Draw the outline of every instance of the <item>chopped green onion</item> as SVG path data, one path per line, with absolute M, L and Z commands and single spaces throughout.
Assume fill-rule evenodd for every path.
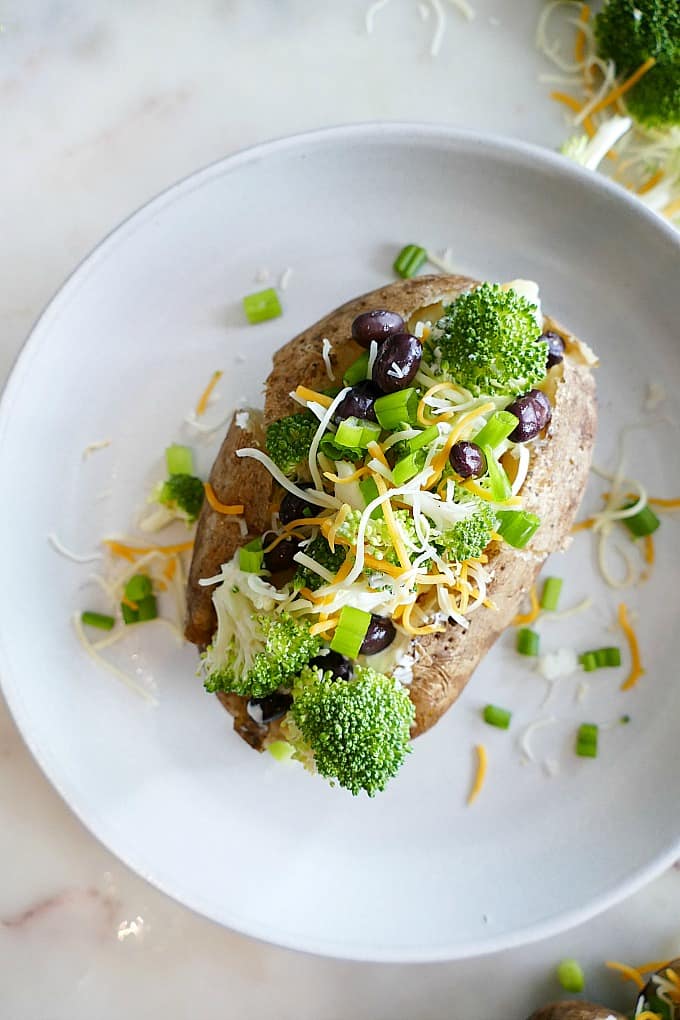
M 496 411 L 488 420 L 481 430 L 472 440 L 478 447 L 488 446 L 495 450 L 514 430 L 519 422 L 518 418 L 510 412 L 504 411 Z
M 623 725 L 628 725 L 631 721 L 631 716 L 627 714 L 620 716 L 619 722 Z
M 512 713 L 508 710 L 488 703 L 483 710 L 483 717 L 485 722 L 490 725 L 503 729 L 508 729 L 511 721 Z
M 534 514 L 523 510 L 497 511 L 498 524 L 497 531 L 508 544 L 515 548 L 525 548 L 540 526 L 540 518 Z
M 134 609 L 126 603 L 122 602 L 120 606 L 124 623 L 127 625 L 139 622 L 139 613 L 138 609 Z
M 598 737 L 599 727 L 595 724 L 582 724 L 579 728 L 577 736 L 576 751 L 577 756 L 597 758 L 598 748 Z
M 402 278 L 410 278 L 416 275 L 419 270 L 427 260 L 427 251 L 423 248 L 414 244 L 408 244 L 399 253 L 393 264 L 394 271 Z
M 282 315 L 282 309 L 278 295 L 274 288 L 269 288 L 243 297 L 243 305 L 246 316 L 250 323 L 254 324 L 273 319 Z
M 511 497 L 512 493 L 511 484 L 505 471 L 495 458 L 492 448 L 488 446 L 481 447 L 486 460 L 489 478 L 491 485 L 491 493 L 495 502 L 505 502 Z
M 165 450 L 166 464 L 169 475 L 183 474 L 194 475 L 194 470 L 193 453 L 189 447 L 177 444 L 173 444 Z
M 412 454 L 429 445 L 438 439 L 439 435 L 439 429 L 437 425 L 433 425 L 421 431 L 418 435 L 406 440 L 406 445 Z
M 130 601 L 136 603 L 152 593 L 152 583 L 150 578 L 145 574 L 137 574 L 130 578 L 124 587 L 124 596 Z
M 334 437 L 335 445 L 352 449 L 364 449 L 371 442 L 379 439 L 381 431 L 380 425 L 372 421 L 355 417 L 350 417 L 340 422 Z
M 267 747 L 267 750 L 276 761 L 285 761 L 290 759 L 295 752 L 294 747 L 286 741 L 282 740 L 272 741 Z
M 365 506 L 378 497 L 379 493 L 375 480 L 371 477 L 363 478 L 359 483 L 359 488 L 365 502 Z M 371 514 L 371 519 L 378 519 L 383 517 L 383 511 L 381 506 L 376 506 Z
M 557 610 L 562 587 L 563 585 L 563 579 L 556 577 L 547 577 L 544 583 L 540 603 L 540 608 L 549 611 L 553 611 Z
M 417 419 L 418 396 L 415 388 L 409 387 L 378 398 L 374 405 L 376 416 L 383 429 L 392 431 L 398 429 L 404 424 L 414 424 Z
M 261 536 L 252 540 L 239 549 L 239 566 L 242 571 L 249 573 L 257 573 L 262 569 L 263 557 L 263 550 L 262 537 Z
M 534 656 L 538 655 L 540 644 L 540 637 L 537 632 L 529 628 L 521 628 L 517 634 L 517 649 L 518 653 L 528 656 Z
M 611 646 L 593 650 L 589 650 L 579 656 L 579 661 L 585 671 L 591 671 L 602 668 L 615 668 L 621 665 L 621 652 L 619 648 L 615 646 Z
M 583 971 L 581 967 L 577 961 L 573 959 L 566 959 L 561 961 L 557 968 L 557 978 L 560 985 L 565 991 L 572 993 L 579 993 L 583 991 L 585 986 L 585 981 Z
M 146 622 L 157 618 L 158 614 L 156 598 L 152 593 L 137 601 L 138 610 L 137 611 L 139 622 Z
M 363 459 L 364 453 L 358 448 L 343 447 L 334 442 L 335 438 L 333 433 L 327 432 L 321 439 L 319 446 L 319 451 L 332 460 L 337 461 L 343 461 L 356 462 Z
M 331 650 L 351 658 L 357 657 L 371 622 L 371 614 L 351 606 L 344 606 L 340 613 L 337 627 L 330 645 Z
M 634 537 L 644 537 L 651 534 L 657 530 L 661 523 L 659 518 L 647 504 L 645 507 L 633 516 L 622 519 L 622 523 L 627 527 Z M 635 504 L 630 501 L 623 509 L 627 509 Z
M 359 382 L 368 378 L 369 351 L 367 350 L 358 357 L 347 369 L 343 377 L 343 383 L 348 386 L 352 386 Z
M 107 631 L 111 630 L 115 624 L 115 618 L 109 615 L 91 611 L 84 611 L 81 615 L 81 620 L 82 624 L 90 626 Z
M 402 485 L 417 475 L 424 467 L 426 460 L 426 452 L 423 450 L 419 450 L 414 453 L 408 455 L 397 462 L 392 470 L 392 475 L 395 485 Z

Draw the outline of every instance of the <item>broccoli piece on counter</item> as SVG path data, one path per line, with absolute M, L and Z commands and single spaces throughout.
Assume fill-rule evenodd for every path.
M 157 496 L 157 502 L 172 511 L 188 523 L 194 523 L 200 512 L 204 498 L 204 485 L 200 478 L 187 474 L 173 474 L 161 486 Z
M 345 561 L 347 550 L 339 545 L 335 545 L 335 551 L 331 551 L 329 544 L 323 536 L 319 535 L 303 550 L 307 555 L 333 574 L 337 572 Z M 299 565 L 293 580 L 294 588 L 299 589 L 305 587 L 314 591 L 326 583 L 321 576 L 305 566 Z
M 282 687 L 290 686 L 297 675 L 319 651 L 322 643 L 320 638 L 310 634 L 309 624 L 304 620 L 298 620 L 284 612 L 259 613 L 247 615 L 247 601 L 237 585 L 232 585 L 223 595 L 216 607 L 218 616 L 218 633 L 204 660 L 204 668 L 208 674 L 204 684 L 206 690 L 212 694 L 219 691 L 260 698 Z
M 625 96 L 625 103 L 630 115 L 645 126 L 663 128 L 680 123 L 680 6 L 677 0 L 610 0 L 595 18 L 595 32 L 599 56 L 615 63 L 617 77 L 627 78 L 651 57 L 655 59 L 655 65 L 643 75 Z
M 478 288 L 462 295 L 446 309 L 427 345 L 427 358 L 436 374 L 452 380 L 471 391 L 474 395 L 495 393 L 519 395 L 534 387 L 546 376 L 547 344 L 539 338 L 541 332 L 535 317 L 536 307 L 512 289 L 484 283 Z
M 312 414 L 304 412 L 288 416 L 272 423 L 267 429 L 265 442 L 268 455 L 286 476 L 293 477 L 308 458 L 310 447 L 319 423 Z
M 293 704 L 287 718 L 288 735 L 296 749 L 296 756 L 304 761 L 313 756 L 313 764 L 322 776 L 357 794 L 363 789 L 371 797 L 384 789 L 387 783 L 398 771 L 410 750 L 410 731 L 415 715 L 415 709 L 406 689 L 395 680 L 366 667 L 355 665 L 352 680 L 336 681 L 329 672 L 323 675 L 319 669 L 305 668 L 293 689 Z

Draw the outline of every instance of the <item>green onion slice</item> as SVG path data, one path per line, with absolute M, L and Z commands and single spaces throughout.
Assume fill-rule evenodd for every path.
M 152 590 L 152 583 L 150 578 L 145 574 L 136 574 L 126 582 L 124 590 L 125 597 L 129 600 L 136 603 L 151 594 Z
M 495 502 L 505 502 L 511 497 L 512 493 L 511 484 L 505 471 L 495 458 L 492 448 L 489 446 L 483 446 L 482 449 L 486 460 L 488 473 L 491 487 L 491 493 Z
M 246 316 L 250 323 L 254 324 L 273 319 L 282 315 L 282 309 L 278 295 L 274 288 L 268 288 L 243 297 L 243 305 Z
M 242 571 L 249 573 L 256 573 L 262 569 L 263 557 L 263 552 L 262 537 L 260 536 L 250 541 L 239 549 L 239 566 Z
M 173 444 L 165 450 L 166 465 L 169 475 L 183 474 L 194 475 L 194 470 L 193 453 L 189 447 L 178 444 Z
M 416 451 L 399 460 L 395 465 L 392 471 L 392 475 L 395 485 L 402 485 L 417 475 L 424 467 L 427 458 L 426 451 L 421 449 Z
M 418 396 L 415 388 L 409 387 L 378 398 L 375 402 L 374 407 L 376 416 L 383 429 L 392 431 L 400 428 L 405 424 L 413 424 L 417 421 Z
M 620 649 L 616 645 L 588 651 L 579 656 L 579 661 L 585 671 L 591 671 L 602 668 L 615 668 L 621 665 L 622 658 Z
M 84 611 L 81 615 L 81 622 L 85 625 L 91 626 L 101 630 L 110 631 L 115 626 L 115 618 L 111 616 L 92 611 Z
M 415 244 L 407 244 L 399 253 L 394 262 L 393 267 L 396 274 L 402 278 L 410 278 L 416 275 L 419 270 L 427 260 L 427 251 L 422 247 Z
M 630 517 L 622 518 L 622 523 L 627 527 L 634 537 L 644 537 L 651 534 L 657 530 L 661 523 L 659 518 L 647 504 L 642 510 Z M 635 504 L 630 502 L 623 509 L 627 509 Z
M 340 613 L 338 624 L 330 644 L 331 650 L 353 659 L 357 657 L 371 621 L 371 614 L 351 606 L 344 606 Z
M 343 377 L 343 383 L 347 386 L 352 386 L 368 378 L 369 351 L 364 351 L 347 369 Z
M 290 759 L 295 752 L 294 747 L 286 741 L 282 740 L 272 741 L 267 747 L 267 750 L 276 761 L 285 761 Z
M 576 752 L 577 756 L 596 758 L 598 753 L 598 739 L 599 727 L 595 724 L 582 724 L 579 728 L 577 735 Z
M 574 959 L 565 959 L 560 962 L 557 968 L 557 978 L 562 988 L 566 991 L 572 993 L 579 993 L 583 991 L 585 986 L 584 972 L 578 962 Z
M 512 433 L 519 423 L 518 418 L 510 412 L 504 411 L 496 411 L 489 419 L 472 441 L 481 448 L 487 446 L 494 450 Z
M 517 651 L 526 656 L 534 656 L 538 655 L 540 644 L 540 635 L 535 631 L 529 628 L 521 628 L 517 634 Z
M 563 579 L 556 577 L 549 577 L 545 579 L 540 602 L 541 609 L 552 611 L 558 610 L 557 609 L 563 584 Z
M 418 435 L 406 440 L 406 445 L 412 454 L 430 445 L 439 438 L 439 429 L 437 425 L 433 425 L 421 431 Z
M 156 619 L 158 615 L 157 602 L 156 598 L 152 593 L 137 601 L 138 622 L 144 622 Z
M 378 497 L 379 493 L 375 480 L 371 477 L 363 478 L 359 483 L 359 489 L 363 497 L 365 506 Z M 371 514 L 371 519 L 378 519 L 383 517 L 383 511 L 381 506 L 376 506 Z
M 365 449 L 370 442 L 376 441 L 380 438 L 381 428 L 379 424 L 366 419 L 361 419 L 354 417 L 350 417 L 340 422 L 334 437 L 334 444 L 351 449 Z
M 483 717 L 485 722 L 492 726 L 503 729 L 508 729 L 513 714 L 508 710 L 488 703 L 483 710 Z
M 522 510 L 497 511 L 498 524 L 497 531 L 507 543 L 515 548 L 525 548 L 540 526 L 540 519 L 535 514 Z

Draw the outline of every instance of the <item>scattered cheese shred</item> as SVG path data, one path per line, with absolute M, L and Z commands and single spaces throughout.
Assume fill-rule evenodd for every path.
M 194 544 L 193 541 L 189 541 L 172 545 L 164 546 L 159 545 L 145 546 L 135 546 L 124 543 L 114 539 L 104 539 L 103 544 L 107 546 L 112 555 L 132 561 L 137 557 L 145 555 L 152 552 L 156 552 L 165 556 L 172 556 L 178 553 L 191 550 Z
M 306 402 L 315 402 L 326 408 L 330 407 L 333 401 L 331 397 L 321 393 L 319 393 L 304 386 L 300 385 L 295 389 L 295 395 Z
M 206 499 L 211 508 L 216 512 L 221 514 L 234 516 L 244 514 L 244 504 L 228 505 L 223 503 L 218 499 L 210 482 L 206 482 L 204 485 Z
M 373 441 L 368 444 L 367 448 L 372 457 L 389 470 L 390 470 L 389 464 L 381 447 L 376 441 Z
M 647 502 L 649 505 L 658 507 L 664 509 L 676 509 L 680 508 L 680 498 L 667 499 L 663 498 L 648 498 Z
M 411 624 L 410 619 L 415 603 L 409 603 L 403 609 L 401 619 L 401 625 L 406 632 L 411 636 L 422 636 L 433 633 L 441 632 L 446 628 L 433 624 L 429 624 L 416 627 Z
M 643 195 L 652 190 L 655 186 L 661 182 L 665 175 L 663 169 L 659 169 L 646 181 L 636 189 L 638 195 Z
M 592 528 L 595 524 L 596 518 L 590 517 L 578 522 L 572 526 L 571 533 L 577 533 L 583 530 L 587 530 Z
M 512 621 L 512 626 L 526 626 L 534 623 L 540 613 L 540 606 L 535 584 L 531 588 L 529 594 L 531 608 L 529 612 L 525 614 L 517 614 Z
M 337 627 L 338 617 L 334 617 L 324 621 L 320 621 L 310 627 L 309 632 L 312 636 L 319 635 Z
M 644 559 L 647 564 L 651 566 L 655 563 L 655 546 L 653 536 L 652 534 L 647 534 L 644 539 Z
M 647 962 L 642 965 L 637 966 L 633 969 L 643 975 L 650 972 L 660 970 L 667 967 L 671 961 L 667 960 L 656 960 Z
M 585 57 L 586 34 L 583 27 L 579 27 L 575 40 L 574 51 L 574 58 L 576 63 L 582 64 Z M 583 26 L 588 22 L 590 15 L 590 10 L 589 5 L 584 3 L 578 20 Z
M 621 690 L 625 691 L 630 689 L 636 685 L 641 676 L 645 675 L 645 670 L 642 665 L 640 656 L 638 638 L 632 626 L 629 621 L 627 607 L 625 603 L 621 603 L 618 608 L 618 621 L 628 641 L 631 657 L 631 670 L 628 677 L 622 685 Z
M 80 617 L 77 611 L 72 617 L 73 626 L 80 644 L 97 665 L 102 667 L 114 675 L 120 680 L 133 692 L 153 705 L 157 705 L 157 700 L 150 692 L 140 685 L 132 678 L 99 654 L 85 634 Z
M 325 472 L 324 477 L 335 484 L 348 484 L 358 480 L 369 473 L 369 469 L 365 466 L 358 469 L 348 476 L 341 478 L 338 475 L 331 472 Z
M 645 982 L 640 972 L 634 968 L 617 961 L 606 961 L 605 965 L 608 969 L 617 971 L 627 980 L 633 981 L 638 989 L 641 990 L 645 987 Z
M 326 538 L 332 552 L 335 552 L 335 545 L 337 532 L 344 522 L 351 509 L 350 504 L 344 503 L 334 518 L 332 523 L 327 531 Z
M 597 113 L 614 103 L 625 94 L 655 65 L 656 61 L 655 57 L 650 57 L 627 79 L 620 85 L 615 88 L 591 109 L 591 114 Z
M 223 372 L 217 369 L 213 374 L 208 384 L 198 400 L 195 410 L 196 417 L 202 417 L 208 407 L 209 401 L 215 387 L 222 376 Z
M 390 499 L 386 499 L 382 504 L 382 508 L 385 522 L 399 560 L 404 569 L 409 569 L 411 564 L 403 539 L 395 518 Z M 387 492 L 387 488 L 384 481 L 380 475 L 374 476 L 379 495 L 384 496 Z
M 490 502 L 494 502 L 493 495 L 487 489 L 470 479 L 462 483 L 462 487 L 480 498 Z M 521 498 L 518 496 L 512 496 L 502 502 L 502 506 L 509 508 L 516 507 L 521 505 Z
M 451 430 L 441 451 L 433 458 L 432 463 L 433 474 L 428 481 L 428 488 L 435 484 L 447 463 L 451 449 L 462 435 L 466 428 L 481 416 L 495 409 L 495 405 L 491 402 L 487 402 L 461 416 Z
M 477 758 L 477 765 L 476 772 L 473 784 L 467 799 L 467 804 L 471 805 L 475 800 L 479 794 L 483 786 L 486 776 L 488 765 L 488 758 L 486 749 L 484 745 L 480 744 L 475 747 Z

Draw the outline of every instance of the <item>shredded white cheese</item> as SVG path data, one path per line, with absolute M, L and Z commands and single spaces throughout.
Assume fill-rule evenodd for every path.
M 546 681 L 551 682 L 560 678 L 569 676 L 577 672 L 581 669 L 577 652 L 570 648 L 562 648 L 552 652 L 547 653 L 539 657 L 537 665 L 537 671 Z
M 322 343 L 322 355 L 325 365 L 327 374 L 330 381 L 335 381 L 335 375 L 333 369 L 330 354 L 331 356 L 332 346 L 328 338 L 323 338 Z
M 100 450 L 106 448 L 111 445 L 112 441 L 111 439 L 104 439 L 102 440 L 94 441 L 88 444 L 84 449 L 82 453 L 82 459 L 86 460 L 92 453 Z
M 72 623 L 79 642 L 87 653 L 97 665 L 107 670 L 124 683 L 126 687 L 152 705 L 158 705 L 157 699 L 150 692 L 140 685 L 131 677 L 100 655 L 87 638 L 84 632 L 79 613 L 75 612 L 72 617 Z
M 521 736 L 519 743 L 521 750 L 528 761 L 532 762 L 536 762 L 536 757 L 532 748 L 529 743 L 532 736 L 538 731 L 556 723 L 555 717 L 550 716 L 535 721 L 528 725 Z
M 289 265 L 282 273 L 279 280 L 279 289 L 282 291 L 286 291 L 288 287 L 293 274 L 293 269 Z
M 372 34 L 374 27 L 374 22 L 376 14 L 385 7 L 386 7 L 390 0 L 375 0 L 375 2 L 370 5 L 365 14 L 365 26 L 367 34 Z
M 73 551 L 66 546 L 58 537 L 54 532 L 50 532 L 47 537 L 48 541 L 59 554 L 73 562 L 82 564 L 94 562 L 103 559 L 102 553 L 81 554 Z
M 434 59 L 438 56 L 444 37 L 446 26 L 446 20 L 441 0 L 430 0 L 436 19 L 436 27 L 432 39 L 430 49 L 430 54 Z
M 373 340 L 370 342 L 369 355 L 367 366 L 367 378 L 372 378 L 373 369 L 374 367 L 378 352 L 378 342 Z

